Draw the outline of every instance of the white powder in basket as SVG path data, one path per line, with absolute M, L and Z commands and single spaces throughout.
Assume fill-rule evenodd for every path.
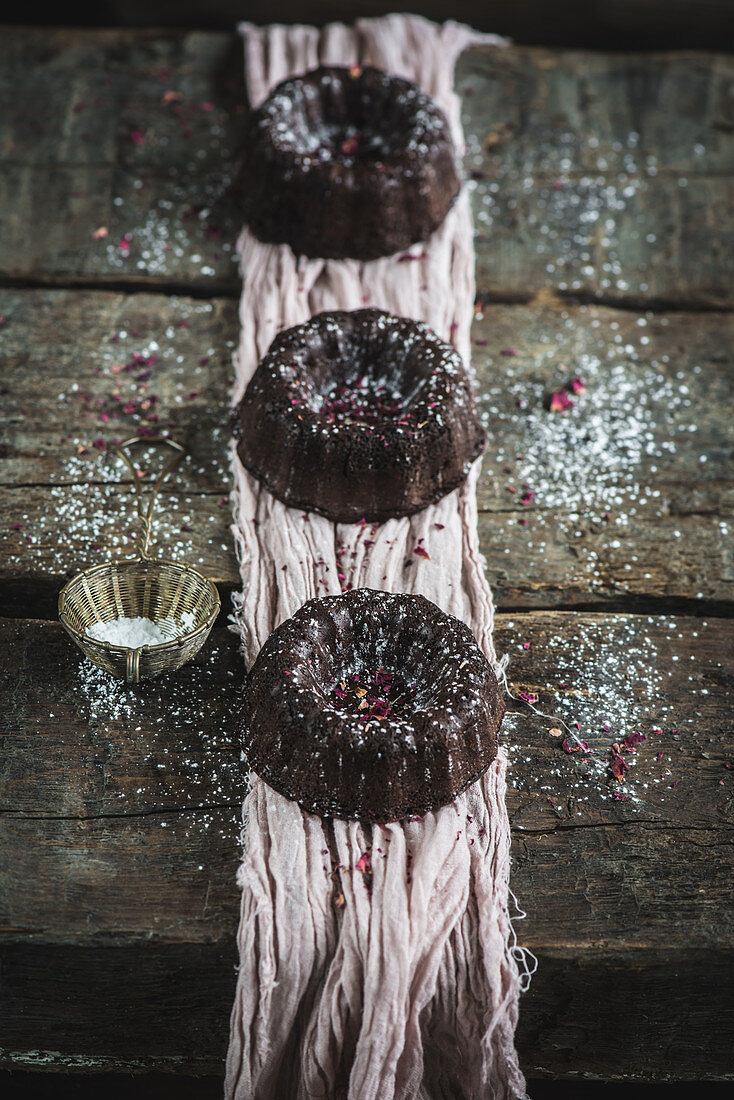
M 184 612 L 179 621 L 168 618 L 156 622 L 144 617 L 119 617 L 115 620 L 96 623 L 87 628 L 86 635 L 94 640 L 106 642 L 113 645 L 136 649 L 146 645 L 158 645 L 183 635 L 193 628 L 196 619 L 192 612 Z

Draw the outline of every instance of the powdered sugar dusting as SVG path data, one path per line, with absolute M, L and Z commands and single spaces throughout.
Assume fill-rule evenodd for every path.
M 78 708 L 80 728 L 88 724 L 105 731 L 105 802 L 125 813 L 155 813 L 161 827 L 171 827 L 177 819 L 177 831 L 183 838 L 214 830 L 235 855 L 239 829 L 238 820 L 246 777 L 232 730 L 231 710 L 241 678 L 241 663 L 231 636 L 219 633 L 187 664 L 185 674 L 177 672 L 133 685 L 120 681 L 70 648 L 70 659 L 79 663 L 68 685 Z M 175 804 L 167 813 L 165 808 L 171 805 L 171 791 L 175 789 Z
M 526 590 L 528 577 L 542 586 L 608 594 L 634 590 L 720 596 L 726 588 L 726 519 L 718 529 L 714 516 L 726 506 L 721 486 L 728 480 L 727 459 L 712 411 L 727 404 L 730 385 L 726 370 L 727 321 L 709 321 L 704 336 L 687 316 L 623 313 L 599 307 L 538 308 L 480 306 L 473 347 L 482 391 L 480 406 L 488 437 L 479 506 L 492 513 L 490 559 L 514 589 Z M 703 512 L 712 514 L 705 554 L 685 554 L 686 534 L 702 540 L 700 523 L 694 533 L 688 516 Z M 568 397 L 568 405 L 554 411 L 551 399 L 560 391 Z M 518 545 L 523 545 L 522 576 L 515 572 Z M 508 338 L 513 342 L 513 356 L 503 354 Z M 709 567 L 720 559 L 716 573 Z
M 701 717 L 707 713 L 707 698 L 716 688 L 721 671 L 717 659 L 700 653 L 709 647 L 708 634 L 716 626 L 707 621 L 665 616 L 591 616 L 574 614 L 570 633 L 568 616 L 502 618 L 498 646 L 511 654 L 507 677 L 517 693 L 519 687 L 530 685 L 539 708 L 562 719 L 589 748 L 561 751 L 561 732 L 549 721 L 541 724 L 523 707 L 505 716 L 504 727 L 511 759 L 520 765 L 511 773 L 516 791 L 542 791 L 565 815 L 569 798 L 579 805 L 570 815 L 579 818 L 609 802 L 626 802 L 628 812 L 665 813 L 665 804 L 678 801 L 678 782 L 686 780 L 692 761 L 706 755 L 705 749 L 720 743 L 720 738 Z M 618 778 L 612 765 L 620 747 L 624 765 Z M 527 747 L 535 744 L 542 756 L 535 756 Z M 534 627 L 542 632 L 542 645 L 534 636 Z
M 624 339 L 612 314 L 601 317 L 581 306 L 577 313 L 544 314 L 546 324 L 529 354 L 501 363 L 501 378 L 488 386 L 481 401 L 488 425 L 497 421 L 510 427 L 492 456 L 496 464 L 512 462 L 512 479 L 530 484 L 544 507 L 565 510 L 607 510 L 629 505 L 632 512 L 655 501 L 655 488 L 640 483 L 643 465 L 650 460 L 662 460 L 675 453 L 680 439 L 688 445 L 688 433 L 696 431 L 690 412 L 693 404 L 688 372 L 671 369 L 668 356 L 648 358 L 639 338 L 644 337 L 648 318 L 640 317 L 639 337 L 632 342 Z M 565 415 L 549 416 L 543 379 L 546 375 L 560 383 L 570 368 L 584 379 L 585 389 Z M 499 370 L 498 360 L 489 354 L 487 363 Z M 694 367 L 694 374 L 701 375 L 701 367 Z
M 57 354 L 55 403 L 42 409 L 42 425 L 18 372 L 11 373 L 9 407 L 25 432 L 40 434 L 43 444 L 30 459 L 21 434 L 9 459 L 7 476 L 25 480 L 40 483 L 18 491 L 17 502 L 0 534 L 6 572 L 69 574 L 105 559 L 134 556 L 138 528 L 129 471 L 115 454 L 115 446 L 130 436 L 162 435 L 182 443 L 191 452 L 165 485 L 155 509 L 151 544 L 156 554 L 200 567 L 222 577 L 233 571 L 231 542 L 225 530 L 228 514 L 227 413 L 226 390 L 230 346 L 222 305 L 172 296 L 162 304 L 145 294 L 122 300 L 106 300 L 89 324 L 87 354 L 80 363 L 73 325 L 77 314 L 63 320 Z M 5 339 L 22 354 L 22 323 L 29 318 L 24 299 L 9 314 Z M 161 464 L 161 456 L 141 445 L 132 453 L 144 478 L 145 493 Z M 61 304 L 83 317 L 83 308 L 51 293 L 42 305 L 50 321 L 59 319 Z
M 182 636 L 193 629 L 196 619 L 192 612 L 183 612 L 179 621 L 169 618 L 153 621 L 145 617 L 130 617 L 120 616 L 116 619 L 105 622 L 100 621 L 87 627 L 86 635 L 94 640 L 106 642 L 112 645 L 134 649 L 146 646 L 160 645 Z

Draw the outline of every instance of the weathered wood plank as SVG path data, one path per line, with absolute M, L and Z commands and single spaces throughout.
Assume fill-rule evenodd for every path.
M 518 48 L 508 49 L 480 48 L 463 54 L 456 88 L 465 100 L 465 113 L 478 133 L 481 121 L 489 122 L 495 136 L 485 149 L 488 167 L 553 178 L 570 170 L 583 173 L 642 174 L 680 173 L 688 176 L 731 175 L 734 160 L 734 138 L 727 125 L 731 120 L 731 83 L 734 61 L 729 54 L 577 52 L 569 49 Z
M 474 324 L 474 360 L 490 439 L 479 486 L 480 538 L 498 603 L 518 607 L 609 605 L 623 609 L 625 601 L 669 600 L 680 609 L 701 600 L 731 605 L 734 577 L 728 533 L 734 499 L 729 454 L 727 410 L 734 320 L 721 314 L 636 314 L 599 307 L 563 308 L 555 302 L 531 307 L 486 306 Z M 163 553 L 197 564 L 224 587 L 239 583 L 229 526 L 227 448 L 227 382 L 237 327 L 235 303 L 83 291 L 0 291 L 0 311 L 5 317 L 2 341 L 0 499 L 6 523 L 0 534 L 0 579 L 5 597 L 20 609 L 34 587 L 38 613 L 52 616 L 54 596 L 66 576 L 109 555 L 130 554 L 134 504 L 120 463 L 96 447 L 141 430 L 164 429 L 187 446 L 191 455 L 166 492 L 155 536 Z M 567 413 L 549 413 L 546 398 L 575 376 L 582 376 L 587 388 Z
M 530 49 L 467 51 L 460 64 L 457 85 L 462 97 L 474 187 L 479 288 L 523 299 L 542 287 L 621 302 L 675 302 L 688 307 L 730 305 L 730 209 L 733 190 L 734 151 L 730 91 L 734 62 L 730 57 L 703 58 L 692 54 L 596 54 Z
M 473 173 L 479 288 L 487 294 L 524 301 L 542 287 L 577 296 L 632 303 L 644 301 L 713 307 L 732 306 L 732 236 L 729 223 L 734 155 L 730 86 L 734 62 L 727 56 L 604 54 L 522 48 L 468 50 L 458 67 L 457 84 L 463 98 L 469 169 Z M 0 272 L 10 278 L 172 285 L 208 293 L 235 293 L 239 284 L 231 256 L 241 218 L 226 191 L 239 150 L 242 101 L 242 50 L 233 35 L 165 31 L 39 31 L 14 29 L 5 35 L 7 109 L 0 120 L 0 230 L 3 242 Z M 108 235 L 95 241 L 92 234 L 104 225 Z
M 220 299 L 204 302 L 174 296 L 68 291 L 0 291 L 2 377 L 1 381 L 3 442 L 0 458 L 2 485 L 61 485 L 119 481 L 125 467 L 112 457 L 100 462 L 99 455 L 130 435 L 168 433 L 185 447 L 191 456 L 168 485 L 194 493 L 221 492 L 229 483 L 226 452 L 227 428 L 227 388 L 232 375 L 231 353 L 237 334 L 236 303 Z
M 631 313 L 600 308 L 565 309 L 552 306 L 487 307 L 474 327 L 474 357 L 482 408 L 487 417 L 489 441 L 478 492 L 481 546 L 487 557 L 490 582 L 505 605 L 536 606 L 557 602 L 569 606 L 601 601 L 618 605 L 647 598 L 722 601 L 731 606 L 734 574 L 729 533 L 734 497 L 730 458 L 731 436 L 726 410 L 729 404 L 734 323 L 729 315 Z M 572 409 L 554 413 L 548 410 L 550 394 L 564 389 L 573 378 L 582 378 L 586 392 L 570 396 Z
M 699 826 L 723 820 L 715 798 L 690 801 L 687 773 L 727 780 L 720 754 L 710 748 L 727 736 L 725 697 L 733 655 L 725 646 L 734 629 L 726 620 L 644 616 L 538 613 L 499 616 L 498 651 L 510 653 L 509 682 L 540 694 L 539 707 L 581 723 L 584 737 L 594 749 L 606 748 L 632 730 L 659 728 L 648 749 L 664 753 L 665 765 L 640 750 L 636 756 L 631 806 L 618 805 L 609 795 L 618 785 L 601 769 L 604 782 L 595 782 L 597 769 L 561 752 L 553 738 L 537 738 L 544 722 L 525 716 L 505 720 L 512 755 L 520 759 L 530 744 L 540 760 L 526 760 L 512 780 L 519 790 L 531 775 L 554 786 L 545 766 L 552 760 L 563 785 L 584 779 L 587 801 L 562 814 L 562 824 L 579 817 L 584 825 L 623 821 L 640 799 L 662 820 Z M 0 803 L 5 811 L 40 817 L 114 816 L 124 810 L 134 816 L 207 802 L 185 764 L 190 754 L 226 753 L 233 749 L 230 714 L 232 695 L 242 670 L 234 636 L 219 630 L 184 675 L 173 675 L 132 688 L 111 679 L 83 661 L 58 624 L 32 620 L 2 620 L 8 653 L 4 660 L 15 713 L 3 716 L 7 735 L 28 754 L 37 753 L 45 737 L 50 740 L 42 756 L 51 763 L 49 775 L 21 769 L 17 776 L 6 758 L 6 787 Z M 559 821 L 557 808 L 546 808 L 544 797 L 535 803 L 539 817 L 527 818 L 523 797 L 518 825 L 535 830 Z M 230 804 L 242 779 L 237 761 L 233 777 L 224 776 L 216 802 Z M 95 760 L 105 737 L 126 769 L 113 781 L 108 759 Z M 60 762 L 74 753 L 75 781 L 87 791 L 80 803 L 77 790 L 63 773 Z M 158 777 L 159 786 L 137 792 L 138 771 Z M 674 753 L 679 772 L 666 785 L 659 774 L 669 768 L 668 754 Z M 171 774 L 159 775 L 165 754 L 172 760 Z M 55 721 L 44 728 L 51 694 Z M 51 677 L 40 681 L 36 674 L 42 661 Z M 146 737 L 132 736 L 139 724 Z M 59 731 L 70 728 L 70 741 Z
M 725 621 L 624 616 L 532 614 L 500 617 L 496 643 L 513 656 L 509 674 L 515 689 L 538 691 L 543 708 L 577 720 L 594 754 L 564 754 L 541 720 L 521 713 L 507 719 L 506 738 L 512 761 L 509 798 L 514 843 L 513 888 L 529 913 L 517 931 L 540 958 L 540 970 L 522 1004 L 520 1046 L 528 1073 L 653 1078 L 721 1077 L 729 1070 L 725 1022 L 732 1005 L 724 977 L 734 952 L 729 904 L 732 801 L 730 761 L 734 747 L 727 726 L 732 674 L 732 625 Z M 1 624 L 4 682 L 10 689 L 0 718 L 3 746 L 0 938 L 4 963 L 3 1064 L 30 1064 L 48 1049 L 58 1065 L 76 1065 L 85 1057 L 96 1067 L 164 1068 L 180 1072 L 217 1072 L 223 1052 L 234 979 L 238 810 L 245 782 L 230 720 L 242 668 L 234 637 L 220 630 L 186 673 L 131 689 L 89 669 L 55 623 L 6 621 Z M 621 785 L 604 768 L 610 742 L 641 728 L 646 734 Z M 619 1017 L 626 1018 L 624 1063 L 618 1058 Z M 58 1012 L 60 1003 L 75 1003 L 75 1013 Z
M 3 1034 L 7 1044 L 0 1056 L 0 1067 L 95 1073 L 117 1071 L 144 1073 L 160 1071 L 184 1075 L 223 1074 L 230 1013 L 234 995 L 236 951 L 233 944 L 150 945 L 142 957 L 139 946 L 116 949 L 93 943 L 71 955 L 62 947 L 34 944 L 0 947 L 4 979 Z M 684 956 L 674 949 L 644 947 L 634 959 L 594 949 L 584 954 L 555 947 L 538 953 L 540 966 L 530 991 L 523 999 L 516 1043 L 526 1075 L 579 1081 L 588 1078 L 620 1082 L 730 1080 L 731 1059 L 722 1050 L 723 1035 L 731 1032 L 732 1019 L 727 1001 L 711 1000 L 712 985 L 705 978 L 713 962 L 710 950 L 692 949 Z M 719 948 L 715 957 L 723 977 L 731 973 L 734 951 Z M 41 1035 L 57 1044 L 51 1051 L 37 1036 Z M 685 1021 L 671 1006 L 686 1005 Z
M 39 30 L 13 29 L 4 33 L 0 92 L 8 106 L 2 111 L 0 190 L 0 269 L 5 277 L 52 280 L 177 284 L 206 293 L 235 292 L 239 285 L 232 248 L 242 220 L 227 193 L 240 147 L 241 115 L 244 101 L 241 49 L 234 35 L 191 32 Z
M 733 242 L 729 216 L 734 188 L 728 178 L 622 180 L 601 176 L 578 176 L 559 182 L 529 176 L 531 191 L 523 195 L 519 182 L 500 177 L 498 193 L 492 197 L 492 183 L 478 182 L 473 194 L 477 224 L 477 283 L 481 291 L 494 298 L 527 301 L 539 289 L 550 288 L 572 300 L 595 300 L 643 309 L 646 303 L 663 308 L 732 308 L 730 256 Z M 598 215 L 590 222 L 589 212 Z

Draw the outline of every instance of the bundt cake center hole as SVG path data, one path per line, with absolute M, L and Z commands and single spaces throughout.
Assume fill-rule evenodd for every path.
M 402 395 L 385 379 L 374 379 L 365 374 L 360 374 L 343 381 L 335 381 L 327 391 L 320 395 L 319 415 L 329 423 L 363 423 L 372 424 L 388 419 L 400 420 L 409 416 Z
M 329 695 L 332 706 L 339 713 L 366 722 L 387 720 L 408 716 L 413 709 L 418 687 L 396 671 L 380 666 L 372 669 L 366 668 L 352 670 L 334 678 Z
M 273 136 L 275 143 L 321 161 L 380 162 L 389 159 L 398 149 L 399 136 L 394 133 L 395 126 L 376 128 L 375 120 L 384 120 L 386 105 L 375 102 L 371 96 L 360 95 L 357 88 L 340 88 L 338 84 L 318 90 L 312 88 L 302 89 L 293 98 L 283 97 L 273 121 Z
M 390 147 L 384 135 L 361 127 L 356 123 L 347 122 L 339 124 L 325 123 L 321 130 L 317 153 L 323 159 L 350 161 L 367 161 L 380 162 L 390 154 Z
M 396 108 L 384 86 L 362 78 L 361 72 L 344 72 L 324 74 L 318 88 L 306 88 L 293 105 L 294 133 L 304 151 L 321 160 L 380 162 L 390 158 L 400 148 L 402 133 L 396 134 L 396 129 L 405 129 L 397 125 Z

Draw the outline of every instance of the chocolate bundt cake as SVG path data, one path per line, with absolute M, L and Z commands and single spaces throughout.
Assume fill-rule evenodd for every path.
M 455 152 L 446 118 L 432 100 L 413 83 L 374 68 L 323 67 L 280 83 L 248 120 L 239 184 L 245 219 L 256 236 L 268 242 L 289 244 L 295 252 L 314 257 L 369 259 L 391 254 L 429 237 L 443 221 L 460 188 Z
M 258 367 L 234 416 L 238 453 L 244 466 L 286 505 L 316 511 L 337 522 L 378 521 L 413 513 L 446 495 L 464 480 L 471 464 L 483 450 L 485 438 L 472 395 L 470 382 L 458 353 L 424 324 L 373 309 L 350 312 L 324 312 L 278 335 Z
M 428 812 L 447 804 L 484 772 L 496 756 L 504 703 L 497 679 L 468 627 L 421 596 L 356 589 L 341 595 L 312 599 L 270 635 L 247 678 L 238 728 L 249 765 L 275 790 L 321 816 L 384 822 Z

